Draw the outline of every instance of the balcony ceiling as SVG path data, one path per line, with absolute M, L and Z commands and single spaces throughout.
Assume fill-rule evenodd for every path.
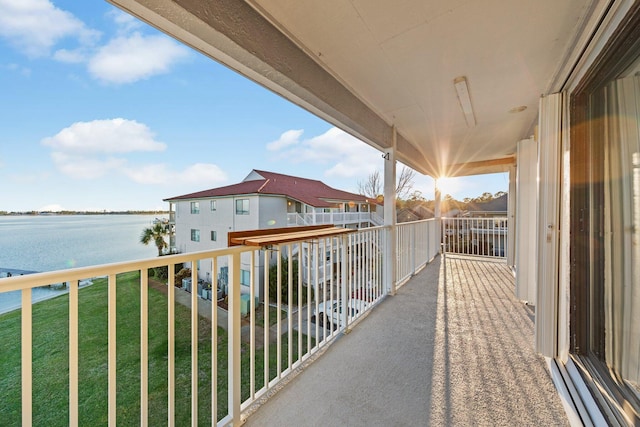
M 251 0 L 244 2 L 233 0 L 112 0 L 113 3 L 325 119 L 379 149 L 392 147 L 392 124 L 397 128 L 397 158 L 417 170 L 433 176 L 483 173 L 504 171 L 512 164 L 517 141 L 533 135 L 540 95 L 558 91 L 575 56 L 584 27 L 592 21 L 604 2 L 593 0 L 487 0 L 479 1 L 457 0 Z M 456 95 L 454 78 L 466 77 L 477 125 L 468 126 Z

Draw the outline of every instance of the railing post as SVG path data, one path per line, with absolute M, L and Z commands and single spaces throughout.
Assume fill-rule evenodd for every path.
M 436 235 L 439 238 L 440 252 L 443 257 L 446 251 L 446 240 L 447 238 L 446 233 L 445 218 L 436 218 Z
M 234 253 L 229 256 L 229 293 L 228 346 L 229 355 L 228 362 L 228 388 L 229 414 L 232 420 L 232 424 L 236 426 L 240 425 L 241 387 L 241 330 L 240 307 L 240 253 Z
M 199 376 L 198 363 L 198 335 L 199 329 L 198 325 L 199 321 L 198 314 L 198 265 L 199 261 L 195 259 L 192 261 L 191 276 L 191 357 L 191 404 L 192 426 L 197 427 L 198 415 L 198 380 Z
M 148 393 L 149 373 L 149 359 L 148 354 L 149 338 L 148 333 L 149 329 L 148 316 L 148 282 L 149 270 L 145 268 L 141 270 L 140 297 L 140 379 L 140 426 L 144 427 L 148 427 L 148 405 L 149 397 Z
M 167 332 L 168 346 L 167 353 L 168 388 L 167 392 L 168 398 L 167 425 L 170 427 L 175 427 L 175 371 L 175 265 L 170 262 L 168 272 L 167 321 Z
M 347 283 L 348 277 L 348 260 L 349 256 L 348 253 L 349 236 L 343 233 L 342 238 L 341 259 L 342 257 L 341 268 L 341 302 L 338 304 L 343 308 L 341 312 L 343 329 L 344 331 L 348 330 L 349 323 L 348 322 L 349 317 L 348 312 L 350 307 L 348 297 L 348 287 Z
M 385 269 L 385 275 L 386 291 L 391 295 L 395 295 L 396 291 L 397 256 L 397 248 L 396 237 L 397 231 L 395 225 L 388 227 L 386 231 Z
M 33 361 L 32 356 L 32 288 L 27 288 L 22 290 L 21 336 L 21 360 L 22 364 L 21 369 L 22 391 L 22 426 L 31 426 L 32 424 L 32 366 Z
M 116 318 L 117 285 L 116 274 L 110 274 L 108 277 L 108 426 L 116 426 L 117 402 L 117 385 L 116 381 L 117 363 L 116 332 L 117 316 Z
M 410 230 L 410 240 L 409 251 L 411 254 L 411 266 L 412 276 L 415 275 L 416 269 L 416 248 L 415 244 L 416 238 L 416 227 L 411 225 Z
M 78 391 L 79 375 L 79 318 L 78 307 L 79 297 L 78 280 L 69 281 L 69 427 L 77 427 L 79 424 L 79 395 Z

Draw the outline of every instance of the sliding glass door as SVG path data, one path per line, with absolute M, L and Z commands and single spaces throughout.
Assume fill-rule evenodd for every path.
M 640 8 L 635 7 L 627 26 L 618 32 L 591 71 L 571 97 L 571 141 L 570 156 L 571 178 L 571 324 L 571 352 L 591 384 L 592 392 L 604 411 L 623 423 L 640 424 L 640 145 Z

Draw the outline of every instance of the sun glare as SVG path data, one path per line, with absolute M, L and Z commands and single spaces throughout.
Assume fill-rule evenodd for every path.
M 455 193 L 460 190 L 460 186 L 459 179 L 454 177 L 442 177 L 437 179 L 437 184 L 436 184 L 440 191 L 442 196 L 443 197 L 448 194 L 455 197 Z

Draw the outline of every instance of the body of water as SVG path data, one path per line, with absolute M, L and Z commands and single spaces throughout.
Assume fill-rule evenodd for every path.
M 144 228 L 151 226 L 156 216 L 152 215 L 44 215 L 40 216 L 0 216 L 0 269 L 6 268 L 41 272 L 156 257 L 157 249 L 153 243 L 147 247 L 140 243 L 140 236 Z
M 146 246 L 139 242 L 143 229 L 152 226 L 155 215 L 43 215 L 41 216 L 0 216 L 0 289 L 2 279 L 9 271 L 22 270 L 36 272 L 41 272 L 157 257 L 157 247 L 152 243 Z M 21 291 L 0 293 L 0 313 L 20 308 Z M 33 291 L 32 300 L 35 302 L 58 295 L 67 291 L 45 288 L 38 288 Z

